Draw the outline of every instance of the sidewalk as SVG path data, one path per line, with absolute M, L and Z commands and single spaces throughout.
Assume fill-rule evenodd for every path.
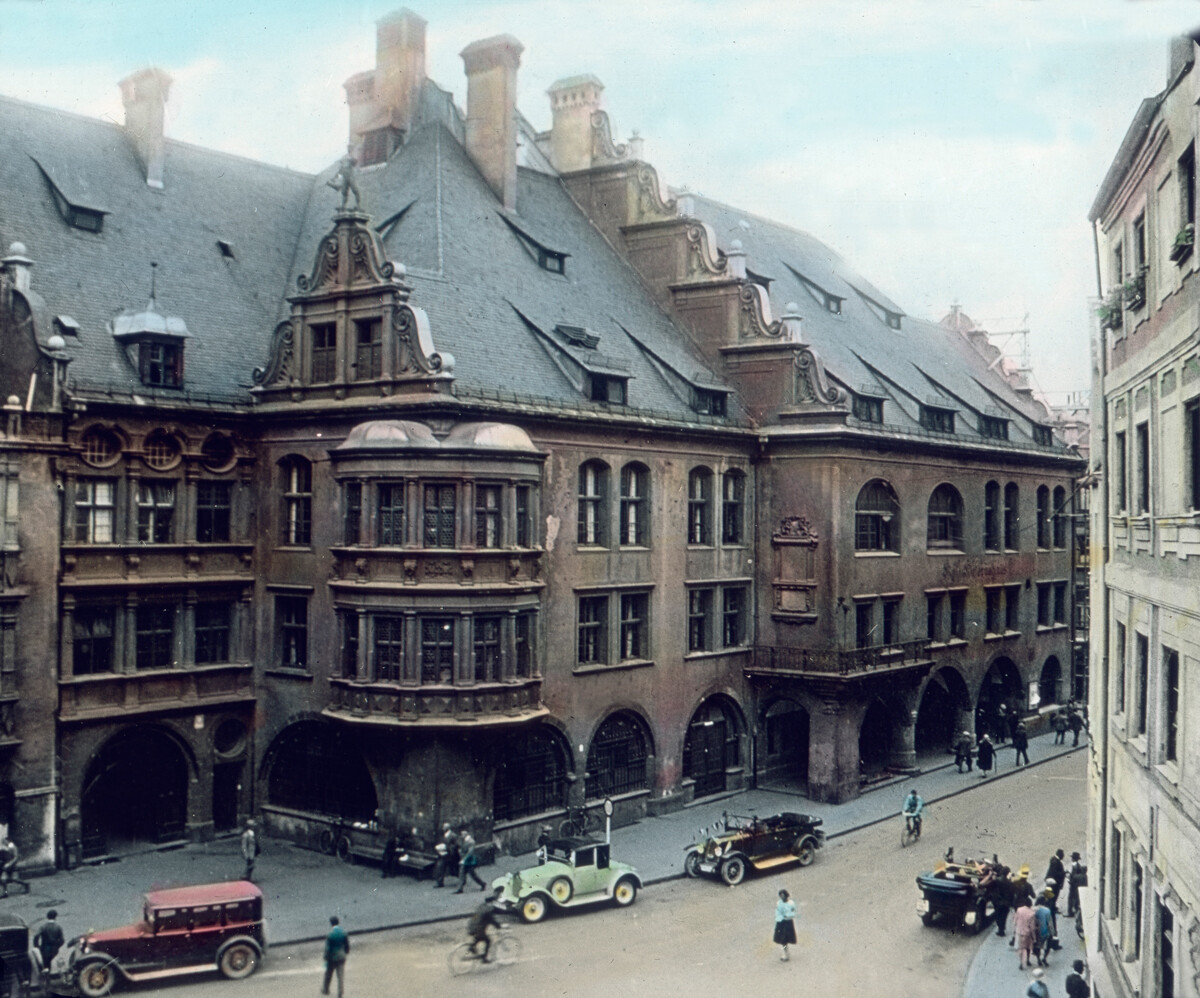
M 989 925 L 969 971 L 962 995 L 972 998 L 1011 998 L 1023 995 L 1033 979 L 1030 970 L 1019 971 L 1019 960 L 1015 949 L 1008 946 L 1008 940 L 997 936 L 993 927 Z M 1073 918 L 1068 918 L 1061 911 L 1058 918 L 1059 938 L 1062 948 L 1050 955 L 1043 979 L 1053 997 L 1065 994 L 1065 979 L 1071 971 L 1073 960 L 1080 959 L 1086 961 L 1084 941 L 1077 935 Z M 1012 935 L 1012 921 L 1010 917 L 1007 936 Z
M 455 895 L 451 881 L 442 890 L 407 876 L 383 881 L 377 866 L 353 865 L 276 840 L 264 839 L 255 878 L 265 893 L 272 945 L 324 938 L 330 914 L 337 913 L 351 932 L 364 932 L 466 916 L 478 901 L 474 884 L 461 896 Z M 698 829 L 719 819 L 723 810 L 766 815 L 787 810 L 813 813 L 823 818 L 826 835 L 833 838 L 877 822 L 897 818 L 905 791 L 914 784 L 928 804 L 970 790 L 1020 771 L 1013 767 L 1013 751 L 1007 744 L 999 750 L 1000 770 L 987 781 L 957 771 L 948 756 L 936 756 L 920 774 L 882 782 L 852 801 L 840 805 L 814 804 L 800 794 L 774 790 L 754 790 L 716 799 L 708 798 L 682 810 L 613 830 L 613 857 L 635 865 L 648 885 L 682 876 L 683 849 L 694 840 Z M 98 866 L 87 866 L 31 881 L 31 894 L 0 900 L 0 911 L 14 914 L 36 926 L 50 906 L 56 908 L 68 938 L 86 930 L 116 926 L 140 918 L 140 895 L 151 888 L 238 879 L 244 866 L 236 836 L 211 842 L 140 854 Z M 1029 752 L 1032 766 L 1072 751 L 1071 746 L 1053 746 L 1053 732 L 1030 739 Z M 499 856 L 496 863 L 479 871 L 486 880 L 535 863 L 532 853 L 520 856 Z

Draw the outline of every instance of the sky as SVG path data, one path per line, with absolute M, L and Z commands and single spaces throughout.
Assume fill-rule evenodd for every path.
M 473 41 L 507 32 L 524 44 L 518 83 L 518 106 L 538 129 L 551 124 L 547 88 L 558 78 L 591 72 L 605 84 L 604 103 L 619 140 L 637 130 L 663 181 L 809 231 L 832 247 L 910 314 L 937 321 L 956 303 L 1019 360 L 1025 343 L 1035 382 L 1055 404 L 1089 387 L 1088 339 L 1097 287 L 1088 209 L 1140 102 L 1165 88 L 1169 38 L 1200 26 L 1200 4 L 1181 0 L 737 0 L 411 0 L 407 5 L 427 21 L 427 74 L 465 103 L 461 50 Z M 0 0 L 0 95 L 122 122 L 117 81 L 139 68 L 157 64 L 173 76 L 166 133 L 176 139 L 314 173 L 344 152 L 347 128 L 343 80 L 374 65 L 376 20 L 403 5 L 397 0 Z M 723 246 L 736 234 L 717 233 Z

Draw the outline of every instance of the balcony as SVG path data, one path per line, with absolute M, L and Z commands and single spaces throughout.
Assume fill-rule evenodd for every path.
M 253 668 L 248 662 L 183 668 L 147 670 L 142 672 L 102 673 L 60 680 L 60 719 L 65 722 L 130 716 L 169 710 L 201 711 L 214 707 L 253 702 L 255 698 L 253 687 Z
M 344 722 L 391 725 L 405 727 L 436 727 L 466 724 L 489 726 L 525 721 L 548 713 L 541 701 L 541 677 L 512 682 L 482 683 L 466 686 L 435 684 L 417 686 L 367 682 L 345 679 L 330 679 L 330 702 L 323 712 L 324 716 Z
M 478 587 L 541 587 L 540 575 L 543 555 L 540 549 L 513 549 L 491 548 L 469 549 L 426 549 L 351 547 L 335 547 L 331 549 L 336 559 L 334 585 L 345 585 L 420 586 L 437 588 L 471 586 Z
M 832 650 L 817 650 L 772 646 L 758 646 L 754 648 L 751 662 L 744 670 L 749 674 L 754 675 L 852 679 L 932 665 L 927 639 L 909 641 L 842 651 Z

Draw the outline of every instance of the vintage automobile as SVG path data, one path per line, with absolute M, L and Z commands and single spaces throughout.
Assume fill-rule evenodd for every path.
M 925 926 L 931 925 L 940 917 L 955 930 L 964 927 L 975 933 L 981 931 L 992 912 L 992 907 L 987 898 L 987 889 L 980 884 L 985 872 L 983 864 L 968 859 L 961 863 L 948 859 L 939 862 L 932 871 L 917 875 L 916 882 L 922 893 L 917 909 Z
M 816 850 L 823 846 L 825 836 L 821 829 L 822 819 L 811 815 L 791 812 L 784 812 L 764 818 L 724 813 L 718 827 L 702 835 L 701 840 L 687 847 L 684 868 L 689 877 L 698 877 L 702 874 L 715 874 L 731 886 L 742 882 L 749 868 L 763 870 L 790 863 L 808 866 L 814 861 Z
M 23 998 L 31 993 L 35 955 L 31 951 L 29 929 L 19 917 L 8 913 L 0 913 L 0 994 L 14 998 Z
M 640 875 L 632 866 L 610 860 L 610 844 L 579 838 L 551 839 L 538 851 L 545 859 L 538 865 L 496 878 L 492 883 L 493 891 L 498 893 L 494 902 L 499 909 L 518 912 L 523 920 L 530 923 L 541 921 L 552 908 L 569 908 L 611 901 L 620 908 L 632 905 L 642 885 Z
M 193 973 L 218 970 L 228 978 L 239 979 L 254 973 L 267 947 L 263 918 L 263 898 L 260 889 L 251 882 L 239 881 L 153 891 L 144 896 L 143 920 L 124 927 L 87 933 L 72 942 L 63 979 L 66 986 L 89 998 L 105 996 L 121 981 L 142 982 Z

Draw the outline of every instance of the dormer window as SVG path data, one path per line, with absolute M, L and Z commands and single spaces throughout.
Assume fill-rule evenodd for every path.
M 715 416 L 725 416 L 727 412 L 727 395 L 725 391 L 702 388 L 696 388 L 693 407 L 698 413 Z
M 994 439 L 1009 440 L 1009 421 L 1005 418 L 987 415 L 980 415 L 980 432 L 983 437 Z
M 929 405 L 922 405 L 920 412 L 920 422 L 923 427 L 934 432 L 955 433 L 955 411 L 952 409 Z
M 113 338 L 125 348 L 128 359 L 135 365 L 142 383 L 149 387 L 177 388 L 183 385 L 184 364 L 183 353 L 186 340 L 190 336 L 183 318 L 164 315 L 158 311 L 152 281 L 151 296 L 148 305 L 141 309 L 125 311 L 113 321 Z
M 94 195 L 89 192 L 87 179 L 76 175 L 71 171 L 48 161 L 44 163 L 39 159 L 32 157 L 46 180 L 58 211 L 63 219 L 72 227 L 94 233 L 100 233 L 103 227 L 104 217 L 108 212 L 97 204 Z
M 886 323 L 889 328 L 896 330 L 901 330 L 901 315 L 897 313 L 885 310 L 884 314 Z
M 399 130 L 390 127 L 386 127 L 365 132 L 362 137 L 362 145 L 358 165 L 365 167 L 385 163 L 399 146 L 401 134 Z
M 624 405 L 627 400 L 627 379 L 593 372 L 589 375 L 592 401 Z
M 854 417 L 865 423 L 883 424 L 883 398 L 854 394 L 852 398 L 852 412 Z
M 73 227 L 87 231 L 97 233 L 102 232 L 104 213 L 99 211 L 78 206 L 69 206 L 70 210 L 66 215 L 68 223 Z
M 140 343 L 138 349 L 140 377 L 144 385 L 155 387 L 181 387 L 183 379 L 183 347 L 178 343 L 149 341 Z
M 547 241 L 533 235 L 524 220 L 519 221 L 504 212 L 501 217 L 517 238 L 522 247 L 542 270 L 559 275 L 565 274 L 565 261 L 569 254 L 552 248 Z
M 1051 428 L 1046 426 L 1036 424 L 1032 427 L 1034 443 L 1043 446 L 1052 446 L 1053 442 L 1053 432 Z

